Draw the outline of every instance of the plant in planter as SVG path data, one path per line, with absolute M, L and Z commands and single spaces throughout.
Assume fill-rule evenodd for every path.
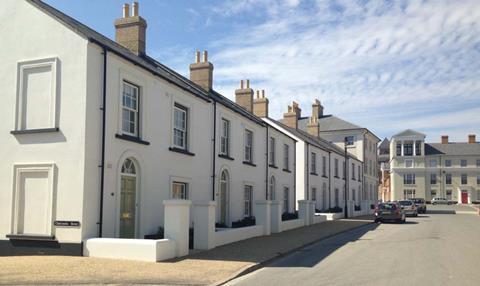
M 153 240 L 163 239 L 164 237 L 164 228 L 162 227 L 158 227 L 157 232 L 158 233 L 153 234 L 149 234 L 144 236 L 144 239 L 155 239 Z
M 215 226 L 215 228 L 228 228 L 228 226 L 226 224 L 222 223 L 216 223 Z
M 283 213 L 281 219 L 283 220 L 281 221 L 286 221 L 291 220 L 298 219 L 298 212 L 294 212 L 296 213 Z
M 355 211 L 361 211 L 361 206 L 359 205 L 355 205 L 354 208 Z
M 246 217 L 240 220 L 233 222 L 232 223 L 232 228 L 238 228 L 243 227 L 252 226 L 256 224 L 255 217 L 251 216 L 250 217 Z
M 336 206 L 334 207 L 333 207 L 327 210 L 327 213 L 340 213 L 344 210 L 340 207 Z

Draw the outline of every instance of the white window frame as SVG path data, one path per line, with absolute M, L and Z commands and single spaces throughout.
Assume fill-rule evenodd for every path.
M 276 200 L 275 199 L 276 193 L 276 180 L 274 176 L 272 175 L 270 178 L 269 182 L 269 186 L 268 199 L 272 201 Z
M 412 159 L 407 159 L 403 162 L 405 163 L 405 168 L 413 168 L 414 166 L 414 160 Z
M 446 159 L 445 162 L 445 167 L 451 167 L 452 165 L 452 160 L 450 159 Z M 448 165 L 447 163 L 448 161 Z
M 188 200 L 189 198 L 189 184 L 190 183 L 181 181 L 175 180 L 173 180 L 171 186 L 171 198 L 173 199 L 184 200 Z M 175 185 L 183 187 L 182 188 L 182 189 L 179 197 L 174 194 L 174 191 Z
M 58 109 L 57 104 L 58 90 L 57 85 L 59 73 L 57 73 L 59 62 L 58 58 L 53 57 L 51 58 L 40 59 L 18 62 L 17 65 L 17 87 L 16 110 L 15 129 L 16 131 L 27 130 L 25 127 L 26 122 L 23 121 L 25 113 L 23 101 L 24 101 L 24 75 L 26 70 L 45 67 L 49 67 L 51 70 L 51 93 L 49 126 L 46 126 L 41 129 L 58 128 Z
M 345 143 L 347 147 L 350 146 L 355 146 L 356 139 L 355 136 L 351 135 L 353 136 L 346 136 L 345 139 Z M 349 140 L 350 139 L 352 140 Z
M 312 201 L 316 201 L 317 199 L 317 189 L 316 187 L 312 187 L 311 190 L 311 199 Z
M 136 137 L 140 137 L 140 90 L 139 86 L 136 85 L 125 80 L 122 81 L 121 105 L 121 126 L 122 134 L 124 134 Z M 125 93 L 125 86 L 127 86 L 132 87 L 135 91 L 136 89 L 136 109 L 134 109 L 130 107 L 124 105 L 123 100 Z M 125 110 L 129 112 L 133 112 L 135 115 L 134 120 L 134 131 L 133 133 L 124 129 L 123 124 L 124 119 L 123 116 L 123 111 Z
M 317 163 L 316 154 L 315 152 L 311 152 L 310 158 L 311 162 L 310 161 L 311 168 L 310 172 L 316 174 L 317 172 Z
M 415 185 L 416 181 L 415 178 L 415 174 L 409 173 L 408 174 L 404 174 L 404 185 Z
M 220 150 L 220 154 L 227 156 L 231 155 L 230 154 L 230 133 L 231 135 L 230 126 L 230 122 L 227 118 L 222 118 L 221 121 L 221 138 L 220 142 L 221 142 Z
M 431 174 L 430 175 L 430 184 L 435 185 L 438 183 L 437 176 L 438 175 L 433 173 Z
M 173 135 L 172 133 L 173 145 L 174 147 L 185 150 L 188 150 L 189 142 L 189 108 L 179 103 L 175 102 L 174 104 L 173 117 L 173 124 L 172 129 Z M 185 116 L 185 122 L 184 126 L 176 126 L 175 120 L 175 116 L 176 112 L 182 112 Z M 181 132 L 183 136 L 183 145 L 180 145 L 175 142 L 175 131 Z
M 468 174 L 461 174 L 461 185 L 468 185 Z M 465 183 L 463 179 L 465 178 Z
M 336 157 L 334 160 L 334 177 L 337 177 L 338 179 L 339 175 L 339 161 Z
M 252 215 L 252 210 L 253 190 L 253 186 L 251 185 L 244 185 L 244 209 L 243 213 L 244 217 L 251 217 Z
M 447 173 L 449 174 L 445 174 L 445 184 L 448 185 L 452 185 L 453 178 L 451 173 Z M 450 181 L 448 184 L 448 180 Z
M 253 163 L 253 140 L 254 140 L 253 136 L 254 136 L 252 131 L 248 129 L 245 129 L 244 134 L 244 161 L 251 163 Z M 250 139 L 249 141 L 249 137 L 250 135 Z
M 322 156 L 322 175 L 326 177 L 327 176 L 326 169 L 327 171 L 326 161 L 327 163 L 326 156 Z
M 438 164 L 437 159 L 430 159 L 429 163 L 429 167 L 432 168 L 437 168 Z
M 47 235 L 53 235 L 53 219 L 55 212 L 55 204 L 54 200 L 55 194 L 55 188 L 54 183 L 56 180 L 56 165 L 53 163 L 41 163 L 37 164 L 14 164 L 14 187 L 13 208 L 13 216 L 11 230 L 13 234 L 18 234 L 18 227 L 20 212 L 21 211 L 19 206 L 20 200 L 20 180 L 23 173 L 48 173 L 48 188 L 49 192 L 47 201 L 51 202 L 50 203 L 47 215 L 48 220 L 46 225 Z
M 288 213 L 289 211 L 289 195 L 290 197 L 289 191 L 289 187 L 285 186 L 283 188 L 283 208 L 282 213 Z
M 269 163 L 271 166 L 275 166 L 276 164 L 276 140 L 274 137 L 270 137 L 269 140 Z
M 465 168 L 468 166 L 468 160 L 465 159 L 461 159 L 460 162 L 460 167 Z M 464 163 L 466 164 L 463 164 Z
M 283 148 L 284 154 L 284 163 L 283 161 L 284 166 L 283 166 L 285 170 L 289 170 L 289 147 L 291 147 L 287 144 L 284 144 L 284 150 Z

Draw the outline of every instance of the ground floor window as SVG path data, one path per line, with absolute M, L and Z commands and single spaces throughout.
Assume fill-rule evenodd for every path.
M 437 193 L 437 191 L 435 190 L 431 190 L 431 195 L 432 199 L 434 197 L 436 197 Z
M 352 191 L 352 199 L 355 203 L 356 201 L 356 191 L 354 188 Z
M 336 187 L 334 195 L 335 201 L 335 206 L 339 207 L 339 189 L 337 188 Z
M 249 217 L 252 216 L 252 201 L 253 187 L 248 185 L 245 185 L 244 190 L 244 215 L 245 217 Z
M 446 190 L 446 195 L 448 200 L 451 200 L 452 198 L 452 190 Z
M 174 181 L 172 184 L 172 198 L 175 199 L 182 199 L 187 200 L 188 198 L 188 184 L 183 182 L 178 182 Z
M 289 189 L 288 187 L 284 187 L 284 191 L 283 204 L 283 213 L 288 213 L 289 211 Z
M 312 187 L 312 193 L 311 197 L 312 201 L 316 201 L 317 199 L 317 191 L 316 187 Z
M 408 199 L 416 197 L 415 196 L 416 190 L 414 189 L 408 189 L 404 190 L 404 199 Z

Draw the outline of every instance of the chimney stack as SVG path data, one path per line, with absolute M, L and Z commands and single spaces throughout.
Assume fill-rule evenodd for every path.
M 139 5 L 137 1 L 132 4 L 132 10 L 133 14 L 130 16 L 130 7 L 128 4 L 124 4 L 123 9 L 123 17 L 116 20 L 114 24 L 116 29 L 115 38 L 117 43 L 125 47 L 134 53 L 141 56 L 145 55 L 146 47 L 146 32 L 147 24 L 146 20 L 139 16 Z
M 320 125 L 317 117 L 313 116 L 311 117 L 310 117 L 308 122 L 307 125 L 307 132 L 311 135 L 316 137 L 320 137 Z
M 469 135 L 468 136 L 468 143 L 472 144 L 476 143 L 476 136 L 475 134 L 471 134 Z
M 257 90 L 256 97 L 254 100 L 253 105 L 253 114 L 259 117 L 267 117 L 268 119 L 268 113 L 269 101 L 265 96 L 265 90 L 261 90 L 261 94 L 259 90 Z
M 301 110 L 298 105 L 299 104 L 294 101 L 293 101 L 291 107 L 289 104 L 287 113 L 284 113 L 283 123 L 289 127 L 297 129 L 298 127 L 298 120 L 301 114 Z
M 248 79 L 246 81 L 242 80 L 240 82 L 240 88 L 235 90 L 235 102 L 246 110 L 251 113 L 253 112 L 253 97 L 254 91 L 250 87 L 250 83 Z
M 449 142 L 449 137 L 448 135 L 445 135 L 441 136 L 441 143 L 444 144 L 448 144 Z
M 213 64 L 208 61 L 208 51 L 203 51 L 202 61 L 201 62 L 200 51 L 196 51 L 195 58 L 195 63 L 190 65 L 190 80 L 200 86 L 207 91 L 212 90 L 213 84 L 213 71 L 214 67 Z
M 315 99 L 314 103 L 312 105 L 312 117 L 316 117 L 317 119 L 323 117 L 323 109 L 324 109 L 321 103 L 318 99 Z

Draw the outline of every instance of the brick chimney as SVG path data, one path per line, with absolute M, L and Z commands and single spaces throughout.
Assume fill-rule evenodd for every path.
M 441 136 L 441 143 L 444 144 L 448 144 L 449 142 L 449 137 L 448 135 L 445 135 Z
M 317 117 L 313 116 L 311 117 L 310 117 L 308 122 L 307 125 L 307 132 L 311 135 L 316 137 L 320 137 L 320 124 Z
M 471 134 L 469 135 L 468 136 L 468 143 L 472 144 L 476 143 L 476 136 L 475 134 Z
M 250 87 L 250 83 L 248 79 L 246 81 L 242 80 L 240 82 L 240 88 L 235 90 L 235 102 L 246 110 L 251 113 L 253 112 L 253 97 L 254 91 Z
M 190 65 L 190 80 L 197 84 L 207 91 L 212 90 L 213 84 L 213 71 L 214 67 L 213 64 L 208 61 L 208 51 L 203 51 L 202 61 L 200 61 L 200 51 L 196 51 L 195 63 Z
M 253 106 L 253 112 L 256 116 L 261 117 L 268 117 L 268 113 L 269 101 L 265 96 L 265 90 L 262 90 L 260 94 L 260 92 L 258 89 L 256 93 L 256 98 L 254 99 Z
M 312 117 L 320 118 L 323 117 L 323 111 L 324 109 L 321 103 L 318 99 L 315 99 L 314 103 L 312 105 Z
M 297 129 L 298 127 L 298 120 L 301 115 L 301 110 L 298 106 L 298 103 L 297 103 L 293 101 L 291 107 L 289 104 L 287 113 L 284 113 L 283 119 L 283 123 L 289 127 Z
M 132 4 L 132 15 L 130 15 L 130 8 L 129 4 L 124 4 L 123 9 L 123 17 L 116 20 L 114 24 L 116 29 L 115 38 L 117 43 L 125 47 L 134 53 L 138 55 L 145 55 L 146 47 L 146 31 L 147 25 L 146 20 L 139 16 L 139 5 L 137 1 Z

